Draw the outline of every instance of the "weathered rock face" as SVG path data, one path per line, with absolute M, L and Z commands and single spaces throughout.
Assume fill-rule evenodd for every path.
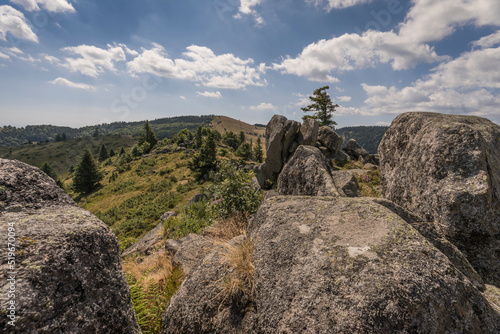
M 342 143 L 342 138 L 328 126 L 323 126 L 319 128 L 318 135 L 318 141 L 324 146 L 334 155 L 338 153 L 340 151 Z
M 177 241 L 179 244 L 178 248 L 175 252 L 173 260 L 176 263 L 181 264 L 184 274 L 188 274 L 194 266 L 210 252 L 214 245 L 215 241 L 212 239 L 201 235 L 195 234 L 189 234 L 189 235 Z M 167 242 L 168 245 L 168 239 Z
M 160 223 L 153 229 L 141 238 L 134 244 L 126 249 L 121 255 L 124 258 L 133 254 L 138 253 L 149 255 L 151 250 L 156 243 L 161 239 L 161 235 L 165 221 L 169 218 L 178 215 L 174 212 L 170 212 L 170 211 L 163 214 L 160 219 Z
M 421 216 L 428 221 L 434 221 L 439 224 L 443 236 L 460 249 L 486 282 L 500 286 L 500 127 L 483 118 L 468 116 L 445 115 L 432 113 L 406 113 L 397 117 L 383 138 L 379 150 L 380 155 L 384 197 Z
M 351 157 L 346 153 L 342 150 L 341 150 L 335 154 L 333 158 L 334 161 L 336 165 L 340 166 L 344 166 L 347 162 L 351 160 Z
M 283 162 L 282 158 L 283 146 L 283 137 L 285 134 L 285 124 L 287 121 L 286 117 L 278 115 L 274 115 L 268 124 L 266 128 L 266 158 L 265 163 L 267 174 L 272 175 L 280 172 Z
M 298 143 L 301 145 L 313 146 L 316 144 L 319 130 L 319 126 L 317 122 L 313 119 L 311 118 L 307 118 L 309 119 L 304 120 L 303 124 L 301 125 L 300 130 L 298 137 Z
M 224 279 L 226 269 L 221 265 L 221 249 L 214 249 L 186 278 L 178 292 L 172 299 L 163 318 L 163 333 L 405 333 L 497 333 L 500 329 L 500 316 L 491 307 L 488 302 L 466 277 L 454 267 L 450 261 L 397 214 L 367 198 L 278 196 L 265 199 L 251 223 L 248 235 L 254 239 L 255 297 L 251 300 L 224 300 L 218 282 Z
M 301 126 L 299 122 L 291 120 L 287 120 L 285 123 L 285 132 L 283 140 L 282 159 L 283 162 L 285 162 L 289 154 L 294 152 L 296 148 L 291 147 L 298 133 Z M 294 151 L 290 152 L 290 148 L 294 149 L 293 150 Z
M 354 139 L 350 139 L 347 143 L 344 149 L 347 154 L 353 157 L 357 160 L 361 157 L 364 158 L 368 156 L 369 154 L 366 150 L 361 147 Z
M 341 196 L 352 197 L 360 197 L 360 190 L 358 182 L 355 176 L 352 172 L 348 171 L 333 171 L 332 174 L 333 181 Z
M 53 180 L 38 169 L 17 161 L 0 159 L 0 195 L 4 210 L 0 215 L 0 226 L 5 235 L 9 223 L 14 223 L 16 238 L 16 333 L 139 333 L 131 302 L 129 289 L 121 266 L 117 239 L 109 228 L 89 212 L 78 207 L 56 184 Z M 0 317 L 0 327 L 6 333 L 10 333 L 9 319 L 5 316 L 9 301 L 6 293 L 8 286 L 8 259 L 4 257 L 0 263 L 2 292 L 0 296 L 0 311 L 4 316 Z
M 299 195 L 322 196 L 340 196 L 333 181 L 328 163 L 318 148 L 314 147 L 301 145 L 297 149 L 292 157 L 284 167 L 278 178 L 278 193 L 285 195 Z

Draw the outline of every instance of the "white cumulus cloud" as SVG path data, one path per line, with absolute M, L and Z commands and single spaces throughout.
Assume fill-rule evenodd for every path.
M 347 102 L 351 101 L 352 98 L 349 96 L 341 96 L 337 97 L 337 100 L 343 102 Z
M 206 97 L 219 99 L 222 98 L 222 94 L 218 91 L 214 92 L 206 91 L 202 92 L 198 91 L 195 93 L 200 96 Z
M 148 73 L 167 78 L 172 78 L 197 82 L 206 87 L 232 89 L 240 89 L 249 86 L 262 86 L 267 83 L 259 77 L 263 70 L 262 65 L 256 68 L 252 66 L 253 62 L 251 58 L 244 60 L 237 57 L 232 54 L 227 54 L 217 55 L 210 49 L 206 47 L 193 45 L 186 47 L 187 51 L 183 53 L 184 58 L 178 59 L 173 59 L 169 58 L 163 47 L 158 44 L 154 44 L 153 48 L 148 50 L 143 50 L 141 54 L 127 64 L 129 71 L 133 73 Z
M 312 3 L 317 6 L 324 6 L 324 8 L 328 11 L 332 10 L 333 9 L 341 9 L 350 7 L 358 5 L 365 4 L 372 2 L 374 0 L 306 0 L 307 1 L 305 2 Z
M 258 105 L 254 106 L 250 106 L 249 109 L 252 110 L 264 111 L 265 110 L 276 110 L 277 108 L 277 107 L 270 103 L 261 103 Z
M 379 63 L 390 63 L 395 71 L 410 68 L 420 63 L 428 63 L 444 61 L 450 58 L 438 55 L 428 43 L 438 41 L 452 34 L 456 28 L 468 24 L 474 24 L 475 26 L 500 25 L 500 0 L 415 0 L 403 23 L 398 26 L 397 31 L 388 31 L 384 32 L 369 30 L 361 34 L 351 33 L 329 39 L 324 39 L 306 46 L 299 55 L 293 58 L 288 56 L 281 63 L 273 64 L 273 69 L 289 74 L 306 77 L 312 81 L 331 82 L 334 78 L 331 73 L 373 67 Z M 494 35 L 476 43 L 480 46 L 489 46 L 497 44 L 499 36 Z
M 498 115 L 498 107 L 500 103 L 500 68 L 491 65 L 500 63 L 500 47 L 469 51 L 454 59 L 443 63 L 432 69 L 431 74 L 414 82 L 409 86 L 401 88 L 362 84 L 367 96 L 363 106 L 359 108 L 344 109 L 343 112 L 350 114 L 365 114 L 369 115 L 394 114 L 416 110 L 477 115 L 481 116 Z
M 0 40 L 7 41 L 7 33 L 10 32 L 13 37 L 26 40 L 32 41 L 38 43 L 38 38 L 29 26 L 28 22 L 23 13 L 17 10 L 10 6 L 6 5 L 2 5 L 0 8 Z
M 57 85 L 60 85 L 68 87 L 73 88 L 81 89 L 89 91 L 95 91 L 96 89 L 94 86 L 82 83 L 76 83 L 64 78 L 60 77 L 59 77 L 52 81 L 49 81 L 49 83 Z
M 242 14 L 248 15 L 252 15 L 253 16 L 255 20 L 257 25 L 261 25 L 265 24 L 263 19 L 254 8 L 258 5 L 264 1 L 262 0 L 240 0 L 240 5 L 238 9 L 239 12 L 233 16 L 233 18 L 238 19 L 239 19 L 243 18 Z
M 119 46 L 114 46 L 107 44 L 108 50 L 88 45 L 82 45 L 74 47 L 66 47 L 61 50 L 81 57 L 74 58 L 66 57 L 63 66 L 69 69 L 73 72 L 79 72 L 84 75 L 95 77 L 107 70 L 112 72 L 116 72 L 115 63 L 126 60 L 126 56 L 124 50 Z
M 10 0 L 10 2 L 23 7 L 26 11 L 40 11 L 42 7 L 45 11 L 53 12 L 75 12 L 74 7 L 68 1 L 64 0 Z

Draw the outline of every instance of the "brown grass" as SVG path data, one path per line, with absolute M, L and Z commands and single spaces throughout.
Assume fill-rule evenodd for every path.
M 171 258 L 166 255 L 165 251 L 161 251 L 147 257 L 141 257 L 128 259 L 127 261 L 123 262 L 123 268 L 126 274 L 129 274 L 133 276 L 136 281 L 142 279 L 146 288 L 152 282 L 159 283 L 166 280 L 172 274 L 175 269 Z
M 248 300 L 253 300 L 255 293 L 255 280 L 254 276 L 255 270 L 254 255 L 254 241 L 245 234 L 241 240 L 233 244 L 227 243 L 223 245 L 224 248 L 221 259 L 221 263 L 227 266 L 229 270 L 227 274 L 219 281 L 222 289 L 219 295 L 223 297 L 221 305 L 226 300 L 230 299 L 231 300 L 239 301 L 245 298 Z
M 209 228 L 205 233 L 208 236 L 218 240 L 222 240 L 226 241 L 230 240 L 239 235 L 245 234 L 248 224 L 248 218 L 245 216 L 240 214 L 236 214 L 232 216 L 224 219 L 220 219 Z

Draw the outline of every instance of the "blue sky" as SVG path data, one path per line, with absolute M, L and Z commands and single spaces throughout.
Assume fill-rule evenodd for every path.
M 308 97 L 317 88 L 328 85 L 332 100 L 340 105 L 335 115 L 339 127 L 354 125 L 387 125 L 400 113 L 408 111 L 428 111 L 484 116 L 500 124 L 500 0 L 310 0 L 121 0 L 0 0 L 0 125 L 56 124 L 75 127 L 117 121 L 132 121 L 184 115 L 216 114 L 225 115 L 251 123 L 267 123 L 274 113 L 298 120 L 304 115 L 300 108 L 308 104 Z

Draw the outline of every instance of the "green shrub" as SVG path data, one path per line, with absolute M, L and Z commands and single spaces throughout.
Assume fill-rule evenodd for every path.
M 178 239 L 186 236 L 191 233 L 201 233 L 209 226 L 213 223 L 214 219 L 213 213 L 206 201 L 200 201 L 202 202 L 194 203 L 185 207 L 179 215 L 175 217 L 171 217 L 164 223 L 163 235 L 168 238 Z
M 219 170 L 214 177 L 214 184 L 208 188 L 213 198 L 211 207 L 216 217 L 221 218 L 228 217 L 236 213 L 247 215 L 255 213 L 262 199 L 262 192 L 254 189 L 251 185 L 251 181 L 254 175 L 252 171 L 238 170 L 230 161 L 222 161 L 219 165 Z

